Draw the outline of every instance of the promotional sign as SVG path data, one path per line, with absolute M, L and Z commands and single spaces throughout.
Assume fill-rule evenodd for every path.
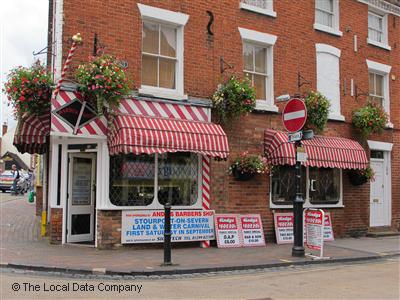
M 299 99 L 294 98 L 290 100 L 285 106 L 282 114 L 283 122 L 284 126 L 288 132 L 293 133 L 299 131 L 303 128 L 307 118 L 307 110 L 304 102 Z
M 277 244 L 293 243 L 293 212 L 287 213 L 274 213 L 274 223 L 276 236 Z M 324 241 L 333 241 L 334 237 L 331 219 L 329 212 L 325 213 L 324 232 Z M 306 240 L 306 236 L 304 236 L 304 240 Z
M 324 213 L 322 210 L 310 209 L 306 209 L 304 213 L 304 221 L 306 237 L 306 241 L 305 243 L 308 248 L 314 250 L 319 250 L 322 252 L 323 247 L 324 223 Z
M 144 210 L 146 211 L 135 211 L 129 210 L 127 211 L 122 211 L 122 217 L 121 240 L 122 244 L 129 243 L 148 243 L 163 242 L 164 238 L 164 211 Z M 189 210 L 175 210 L 171 212 L 171 242 L 185 242 L 211 240 L 215 239 L 214 228 L 214 211 L 210 210 L 199 211 Z
M 226 248 L 241 247 L 242 243 L 241 239 L 239 221 L 238 215 L 234 214 L 216 214 L 215 217 L 215 224 L 216 232 L 217 244 L 219 248 Z
M 265 242 L 262 224 L 261 217 L 259 214 L 254 214 L 250 215 L 240 215 L 240 222 L 242 229 L 243 247 L 251 246 L 265 246 Z
M 52 113 L 56 114 L 59 117 L 65 122 L 73 128 L 76 126 L 81 127 L 95 119 L 98 116 L 87 102 L 85 106 L 82 113 L 81 112 L 83 105 L 83 103 L 76 98 L 75 99 L 59 108 Z M 78 119 L 81 113 L 81 117 L 77 125 Z

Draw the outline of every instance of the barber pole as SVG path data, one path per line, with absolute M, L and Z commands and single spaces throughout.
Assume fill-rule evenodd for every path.
M 202 194 L 203 202 L 202 206 L 203 210 L 209 210 L 210 208 L 210 158 L 206 156 L 203 156 L 202 161 Z M 202 241 L 201 243 L 201 247 L 204 248 L 209 248 L 210 246 L 210 241 Z

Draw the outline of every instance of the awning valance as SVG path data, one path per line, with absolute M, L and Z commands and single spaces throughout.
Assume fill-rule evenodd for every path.
M 316 136 L 312 139 L 302 141 L 302 145 L 307 153 L 307 161 L 302 165 L 316 167 L 351 169 L 362 169 L 367 167 L 368 161 L 365 151 L 359 143 L 351 139 L 335 137 Z M 293 143 L 288 143 L 288 133 L 268 129 L 265 133 L 265 154 L 268 160 L 274 165 L 285 165 L 283 164 L 293 165 L 296 163 L 295 154 L 295 148 Z
M 50 111 L 40 116 L 29 116 L 18 121 L 17 127 L 15 131 L 13 143 L 20 153 L 24 153 L 26 152 L 32 154 L 41 154 L 45 153 L 48 147 L 48 143 L 47 141 L 50 131 Z
M 124 114 L 120 114 L 114 117 L 113 125 L 108 135 L 108 142 L 110 154 L 113 155 L 121 153 L 127 154 L 131 153 L 135 154 L 139 154 L 143 153 L 147 154 L 171 152 L 193 152 L 213 157 L 226 158 L 229 153 L 227 137 L 221 126 L 211 123 L 168 118 L 164 118 Z

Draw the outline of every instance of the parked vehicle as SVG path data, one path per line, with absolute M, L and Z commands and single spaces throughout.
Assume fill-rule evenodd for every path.
M 5 170 L 0 176 L 0 189 L 3 193 L 7 191 L 7 190 L 11 190 L 13 182 L 13 175 L 11 171 L 9 170 Z

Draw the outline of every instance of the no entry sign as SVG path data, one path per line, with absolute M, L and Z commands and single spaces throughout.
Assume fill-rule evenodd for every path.
M 297 131 L 301 130 L 305 123 L 307 118 L 307 110 L 304 102 L 299 99 L 295 98 L 290 100 L 285 106 L 283 111 L 283 115 L 282 115 L 284 127 L 291 133 L 297 132 Z

